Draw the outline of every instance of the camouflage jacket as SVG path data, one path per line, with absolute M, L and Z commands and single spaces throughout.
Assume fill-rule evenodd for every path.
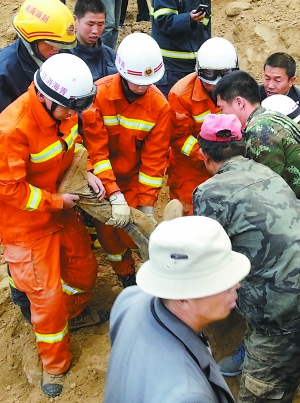
M 286 181 L 294 191 L 298 199 L 300 199 L 300 126 L 290 119 L 285 116 L 275 112 L 259 107 L 248 117 L 243 133 L 248 145 L 248 156 L 252 158 L 256 161 L 266 165 L 285 179 Z
M 225 229 L 231 240 L 233 250 L 242 253 L 248 257 L 251 263 L 251 269 L 249 275 L 242 280 L 239 292 L 238 304 L 240 312 L 254 330 L 258 333 L 272 335 L 300 331 L 300 204 L 293 192 L 283 179 L 267 167 L 245 158 L 237 156 L 224 163 L 215 175 L 196 188 L 193 194 L 194 213 L 216 219 Z

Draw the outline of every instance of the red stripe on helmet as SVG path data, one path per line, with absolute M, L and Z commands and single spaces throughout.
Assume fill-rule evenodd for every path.
M 127 70 L 127 73 L 131 75 L 140 76 L 142 76 L 142 72 L 137 71 Z
M 154 73 L 155 73 L 159 70 L 160 70 L 163 65 L 162 61 L 155 69 L 154 67 Z
M 36 31 L 31 33 L 27 33 L 24 29 L 21 28 L 20 30 L 24 37 L 31 39 L 31 38 L 43 36 L 55 38 L 61 38 L 61 36 L 53 33 L 54 32 L 44 31 Z

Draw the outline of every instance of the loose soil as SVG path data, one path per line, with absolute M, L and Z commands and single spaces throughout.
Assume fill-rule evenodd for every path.
M 37 403 L 56 402 L 67 403 L 72 402 L 103 403 L 106 369 L 110 351 L 108 324 L 92 328 L 79 330 L 71 335 L 73 360 L 66 378 L 63 394 L 55 399 L 45 397 L 40 390 L 41 366 L 37 354 L 34 335 L 31 327 L 21 316 L 18 308 L 11 303 L 5 264 L 0 264 L 0 369 L 1 373 L 0 392 L 0 402 L 9 403 Z M 300 49 L 299 45 L 300 19 L 300 0 L 265 0 L 230 2 L 222 0 L 212 0 L 213 12 L 213 35 L 225 37 L 235 44 L 239 57 L 240 67 L 249 72 L 261 83 L 263 61 L 271 54 L 277 51 L 287 52 L 296 59 L 299 71 Z M 233 312 L 228 319 L 210 326 L 206 331 L 209 337 L 216 360 L 234 352 L 236 346 L 241 342 L 245 328 L 244 322 Z M 95 308 L 110 309 L 116 297 L 122 289 L 114 274 L 106 260 L 103 249 L 95 251 L 99 264 L 99 270 L 97 284 L 91 304 Z M 0 48 L 10 44 L 15 38 L 11 25 L 11 18 L 17 11 L 22 1 L 1 1 L 1 21 Z M 120 40 L 130 33 L 136 31 L 150 33 L 151 27 L 149 22 L 135 23 L 137 11 L 136 1 L 130 0 L 125 24 L 119 35 Z M 164 186 L 156 206 L 156 219 L 161 220 L 163 208 L 168 200 L 168 188 Z M 233 394 L 237 395 L 239 378 L 227 379 Z M 72 9 L 75 1 L 70 0 L 66 3 Z M 300 393 L 294 401 L 300 403 Z M 141 264 L 136 257 L 137 267 Z M 130 347 L 134 349 L 134 342 Z

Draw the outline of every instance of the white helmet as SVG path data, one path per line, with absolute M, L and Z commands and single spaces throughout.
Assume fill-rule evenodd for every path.
M 160 80 L 164 73 L 164 66 L 161 51 L 156 41 L 148 35 L 143 33 L 133 33 L 124 38 L 120 44 L 117 52 L 115 64 L 121 76 L 130 82 L 137 85 L 150 85 Z
M 207 40 L 203 43 L 198 52 L 196 66 L 196 72 L 202 81 L 209 84 L 216 85 L 220 79 L 231 71 L 239 69 L 238 64 L 238 57 L 235 48 L 227 39 L 216 37 Z
M 265 108 L 274 111 L 279 112 L 287 116 L 292 119 L 297 123 L 299 123 L 300 121 L 300 106 L 292 99 L 286 95 L 279 94 L 275 94 L 273 95 L 268 97 L 262 101 L 261 105 Z
M 61 53 L 62 54 L 57 54 L 46 60 L 42 66 L 36 72 L 34 76 L 34 81 L 35 85 L 40 92 L 48 98 L 58 104 L 70 109 L 81 111 L 89 108 L 92 104 L 96 94 L 96 87 L 93 83 L 92 75 L 88 66 L 83 60 L 73 54 Z

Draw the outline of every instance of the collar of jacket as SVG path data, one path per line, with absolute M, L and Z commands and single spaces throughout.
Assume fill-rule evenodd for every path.
M 95 46 L 93 47 L 91 47 L 83 45 L 78 41 L 75 49 L 76 51 L 76 48 L 89 56 L 95 57 L 98 53 L 102 55 L 103 51 L 103 45 L 101 39 L 99 38 Z M 74 52 L 75 54 L 77 53 L 75 52 Z
M 195 79 L 193 92 L 192 95 L 192 99 L 195 101 L 203 101 L 209 99 L 211 99 L 210 98 L 201 81 L 195 72 L 196 77 Z
M 294 85 L 293 84 L 289 91 L 287 95 L 288 96 L 292 99 L 299 105 L 300 103 L 300 90 Z
M 252 119 L 258 111 L 265 110 L 265 108 L 263 108 L 260 104 L 249 116 L 244 127 L 243 126 L 242 131 L 244 134 L 244 130 L 245 130 Z
M 106 98 L 111 101 L 113 101 L 119 99 L 126 101 L 122 88 L 122 86 L 121 77 L 119 73 L 117 73 L 111 76 L 112 78 L 110 83 L 109 84 L 107 93 Z M 139 104 L 142 108 L 148 111 L 152 110 L 151 109 L 151 95 L 152 91 L 151 87 L 147 90 L 146 94 L 134 101 L 131 105 L 135 103 Z
M 196 358 L 198 364 L 201 369 L 207 376 L 209 382 L 223 389 L 225 393 L 229 395 L 233 403 L 232 395 L 221 374 L 216 363 L 214 361 L 210 353 L 204 343 L 200 338 L 193 330 L 174 315 L 167 309 L 159 298 L 154 298 L 153 302 L 152 302 L 154 310 L 157 316 L 156 320 L 160 325 L 164 327 L 186 346 L 187 350 L 194 359 Z
M 22 42 L 20 38 L 17 41 L 17 53 L 19 61 L 24 71 L 30 80 L 32 81 L 34 76 L 35 71 L 40 67 L 38 65 L 35 61 L 31 56 L 25 46 Z
M 240 164 L 249 161 L 249 159 L 242 156 L 243 155 L 239 155 L 237 156 L 231 157 L 229 160 L 225 161 L 223 165 L 218 169 L 217 174 L 220 174 L 226 172 L 230 170 L 232 165 L 235 164 Z

